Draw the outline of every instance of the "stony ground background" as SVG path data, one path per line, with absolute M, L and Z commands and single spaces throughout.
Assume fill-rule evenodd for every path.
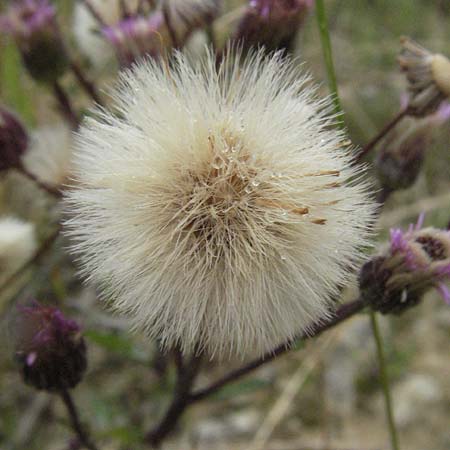
M 368 317 L 360 315 L 342 326 L 225 389 L 216 396 L 192 408 L 185 417 L 177 434 L 167 445 L 168 449 L 364 450 L 384 450 L 389 448 Z M 122 320 L 112 317 L 97 304 L 95 291 L 81 287 L 73 281 L 73 265 L 63 253 L 64 242 L 60 240 L 38 269 L 29 272 L 10 292 L 2 293 L 0 342 L 0 449 L 53 450 L 67 448 L 67 437 L 71 435 L 63 408 L 58 399 L 36 393 L 21 383 L 10 356 L 10 341 L 14 331 L 10 329 L 5 301 L 18 290 L 20 299 L 29 295 L 62 301 L 83 322 L 89 345 L 90 368 L 85 382 L 76 389 L 76 400 L 97 435 L 104 438 L 103 450 L 140 449 L 140 430 L 148 428 L 162 412 L 170 397 L 173 376 L 170 367 L 162 380 L 154 365 L 155 349 L 141 338 L 127 334 Z M 350 135 L 356 144 L 363 144 L 397 111 L 404 82 L 395 61 L 401 35 L 410 35 L 435 51 L 450 54 L 450 5 L 448 1 L 416 0 L 329 0 L 327 4 L 338 80 Z M 450 448 L 450 362 L 448 348 L 450 333 L 450 309 L 435 294 L 430 294 L 419 307 L 398 318 L 389 318 L 382 321 L 387 348 L 395 411 L 403 450 L 445 450 Z M 428 151 L 425 172 L 410 190 L 393 194 L 380 221 L 381 239 L 385 239 L 389 226 L 409 224 L 422 211 L 427 211 L 427 223 L 445 227 L 450 219 L 450 128 L 448 124 L 435 135 L 435 142 Z M 14 62 L 18 55 L 3 41 L 0 45 L 0 100 L 19 110 L 33 126 L 55 121 L 47 93 L 32 83 Z M 45 235 L 44 222 L 55 213 L 47 199 L 20 177 L 11 175 L 0 180 L 0 214 L 12 212 L 38 223 L 40 235 Z M 325 80 L 320 43 L 313 15 L 298 38 L 297 54 L 318 80 Z M 227 362 L 223 367 L 209 363 L 197 382 L 204 385 L 231 367 Z M 60 5 L 68 15 L 73 2 L 67 0 Z M 345 295 L 350 299 L 354 294 L 351 289 Z M 74 88 L 67 79 L 68 89 Z

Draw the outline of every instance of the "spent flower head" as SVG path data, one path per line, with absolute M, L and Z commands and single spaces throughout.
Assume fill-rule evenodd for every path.
M 409 188 L 416 180 L 422 168 L 427 150 L 431 145 L 434 131 L 450 119 L 450 104 L 444 101 L 435 113 L 428 115 L 423 118 L 407 117 L 388 134 L 384 140 L 375 162 L 378 177 L 383 188 L 387 191 L 392 191 Z
M 22 163 L 22 159 L 28 148 L 29 137 L 26 130 L 19 119 L 14 114 L 0 106 L 0 172 L 9 169 L 20 167 Z
M 408 88 L 410 95 L 408 107 L 408 112 L 413 115 L 420 116 L 424 116 L 435 111 L 444 100 L 450 97 L 450 60 L 443 55 L 431 52 L 425 48 L 408 38 L 404 37 L 401 42 L 402 44 L 402 49 L 398 59 L 401 69 L 405 72 L 408 82 Z
M 399 313 L 419 303 L 426 291 L 432 288 L 436 288 L 442 296 L 446 303 L 450 304 L 450 293 L 446 285 L 450 279 L 450 231 L 437 229 L 432 227 L 422 228 L 423 215 L 421 215 L 416 225 L 411 225 L 406 232 L 396 227 L 390 230 L 390 246 L 380 255 L 375 257 L 364 265 L 360 274 L 360 285 L 363 298 L 372 308 L 383 313 Z
M 279 54 L 266 57 L 260 52 L 244 58 L 228 50 L 217 68 L 215 56 L 210 51 L 204 61 L 192 65 L 184 55 L 177 54 L 170 68 L 153 60 L 149 60 L 124 73 L 120 84 L 113 94 L 116 104 L 114 112 L 100 111 L 81 128 L 76 146 L 74 159 L 77 187 L 67 194 L 67 213 L 73 217 L 65 224 L 73 240 L 73 251 L 79 254 L 84 275 L 101 285 L 105 300 L 110 298 L 115 309 L 129 314 L 132 324 L 160 341 L 165 349 L 179 344 L 185 352 L 199 349 L 217 357 L 261 355 L 331 314 L 332 299 L 360 259 L 374 211 L 358 169 L 352 164 L 351 149 L 343 134 L 333 128 L 329 100 L 318 99 L 307 78 Z
M 68 59 L 56 18 L 56 9 L 48 0 L 16 0 L 9 9 L 0 19 L 0 29 L 12 35 L 20 51 L 25 65 L 31 76 L 38 81 L 52 83 L 64 73 L 68 65 Z
M 66 318 L 59 309 L 34 302 L 29 306 L 20 306 L 16 319 L 15 326 L 16 339 L 15 346 L 15 356 L 21 367 L 21 371 L 25 382 L 37 388 L 52 391 L 73 388 L 80 382 L 87 366 L 86 357 L 86 348 L 84 340 L 81 334 L 81 328 L 74 320 Z
M 244 47 L 249 49 L 255 46 L 263 46 L 268 50 L 286 49 L 291 50 L 297 33 L 306 17 L 314 2 L 313 0 L 250 0 L 247 9 L 240 22 L 234 38 L 242 43 Z

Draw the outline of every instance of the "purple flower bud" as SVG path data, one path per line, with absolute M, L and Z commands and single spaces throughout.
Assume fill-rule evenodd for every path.
M 0 107 L 0 171 L 6 170 L 17 167 L 21 165 L 21 159 L 28 147 L 28 136 L 26 130 L 18 119 L 11 113 Z
M 407 118 L 390 132 L 384 140 L 382 147 L 375 161 L 378 177 L 384 189 L 390 191 L 408 188 L 414 184 L 422 168 L 426 152 L 432 141 L 432 132 L 450 118 L 450 107 L 448 103 L 444 102 L 434 114 L 429 115 L 422 119 L 411 118 Z
M 16 346 L 15 355 L 21 366 L 21 371 L 25 382 L 37 388 L 52 391 L 73 388 L 80 382 L 87 366 L 86 357 L 86 348 L 80 327 L 74 320 L 68 319 L 58 309 L 41 305 L 34 301 L 30 306 L 21 306 L 16 321 Z
M 263 46 L 269 51 L 280 49 L 291 49 L 298 31 L 309 11 L 313 5 L 313 0 L 251 0 L 235 34 L 235 40 L 242 41 L 245 48 L 250 48 L 254 46 Z
M 9 34 L 13 37 L 21 53 L 24 64 L 32 77 L 39 82 L 51 83 L 58 79 L 64 72 L 68 65 L 68 59 L 56 19 L 56 11 L 54 6 L 50 4 L 48 0 L 18 0 L 12 4 L 6 14 L 0 16 L 0 30 Z
M 113 25 L 105 27 L 101 30 L 103 35 L 113 46 L 116 52 L 120 65 L 127 67 L 131 65 L 137 58 L 148 55 L 155 57 L 161 53 L 163 42 L 162 38 L 163 26 L 163 18 L 162 13 L 158 12 L 147 18 L 142 16 L 132 16 L 124 19 Z
M 384 314 L 389 313 L 399 313 L 419 303 L 424 293 L 431 288 L 436 288 L 446 302 L 450 304 L 450 296 L 449 291 L 445 284 L 450 280 L 450 231 L 431 228 L 422 228 L 423 215 L 421 215 L 417 224 L 409 227 L 406 232 L 400 229 L 391 229 L 390 236 L 390 245 L 382 254 L 373 258 L 362 267 L 359 279 L 361 294 L 365 302 L 374 309 Z

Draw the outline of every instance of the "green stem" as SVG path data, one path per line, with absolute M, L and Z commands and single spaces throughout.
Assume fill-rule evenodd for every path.
M 370 316 L 373 335 L 376 345 L 379 368 L 379 374 L 384 396 L 386 415 L 389 428 L 392 450 L 400 450 L 398 435 L 394 419 L 393 413 L 391 396 L 386 362 L 383 347 L 383 343 L 376 316 L 375 311 L 370 311 Z
M 343 112 L 339 98 L 337 82 L 333 62 L 332 51 L 327 19 L 323 0 L 316 0 L 315 5 L 317 20 L 319 28 L 323 54 L 325 62 L 329 86 L 332 96 L 333 105 L 339 128 L 344 128 L 343 116 Z

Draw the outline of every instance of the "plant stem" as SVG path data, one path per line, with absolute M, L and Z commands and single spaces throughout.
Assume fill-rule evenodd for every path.
M 325 331 L 337 325 L 351 317 L 362 310 L 365 306 L 361 299 L 342 305 L 337 311 L 334 317 L 328 321 L 315 326 L 309 333 L 302 335 L 292 341 L 284 343 L 272 351 L 260 358 L 256 359 L 242 367 L 231 372 L 209 386 L 191 394 L 188 402 L 192 403 L 199 401 L 215 393 L 228 384 L 234 382 L 265 364 L 269 363 L 277 357 L 288 352 L 292 347 L 296 340 L 308 339 L 316 337 Z
M 329 86 L 331 92 L 334 109 L 337 119 L 337 123 L 340 129 L 344 127 L 343 112 L 338 92 L 338 88 L 333 61 L 332 50 L 325 8 L 323 0 L 316 0 L 315 4 L 316 14 L 320 35 L 322 47 L 323 55 L 326 67 Z
M 86 448 L 90 450 L 99 450 L 96 446 L 90 439 L 83 427 L 80 420 L 79 415 L 72 397 L 68 390 L 62 390 L 60 393 L 62 399 L 67 409 L 73 430 L 74 430 L 81 444 Z
M 86 8 L 101 27 L 103 27 L 107 26 L 107 25 L 102 18 L 98 12 L 91 3 L 90 0 L 79 0 L 80 3 L 83 3 Z
M 386 362 L 383 347 L 383 343 L 376 316 L 375 311 L 370 311 L 370 317 L 373 334 L 376 345 L 380 379 L 382 386 L 385 403 L 386 416 L 388 423 L 392 450 L 400 450 L 397 431 L 393 414 L 391 396 L 388 376 Z
M 174 395 L 171 403 L 166 413 L 159 424 L 151 431 L 146 435 L 146 441 L 154 447 L 159 447 L 164 438 L 173 431 L 180 418 L 190 403 L 190 392 L 201 365 L 201 358 L 194 355 L 185 366 L 180 349 L 176 349 L 174 354 L 177 372 L 177 377 Z
M 87 94 L 91 97 L 93 101 L 100 105 L 103 105 L 102 99 L 101 99 L 97 89 L 94 83 L 86 77 L 82 69 L 75 61 L 71 61 L 70 66 L 72 71 L 80 84 Z
M 22 165 L 17 167 L 17 169 L 20 173 L 28 178 L 32 181 L 40 188 L 45 191 L 50 195 L 58 199 L 61 198 L 61 193 L 58 189 L 54 187 L 49 185 L 42 181 L 35 175 Z
M 365 145 L 357 157 L 356 161 L 359 161 L 371 151 L 388 132 L 392 129 L 405 117 L 409 114 L 409 110 L 407 108 L 402 110 L 393 117 L 380 131 L 369 143 Z
M 78 127 L 79 121 L 77 116 L 73 108 L 69 97 L 63 88 L 58 81 L 55 81 L 53 85 L 53 91 L 56 98 L 59 104 L 61 112 L 71 126 L 75 129 Z

